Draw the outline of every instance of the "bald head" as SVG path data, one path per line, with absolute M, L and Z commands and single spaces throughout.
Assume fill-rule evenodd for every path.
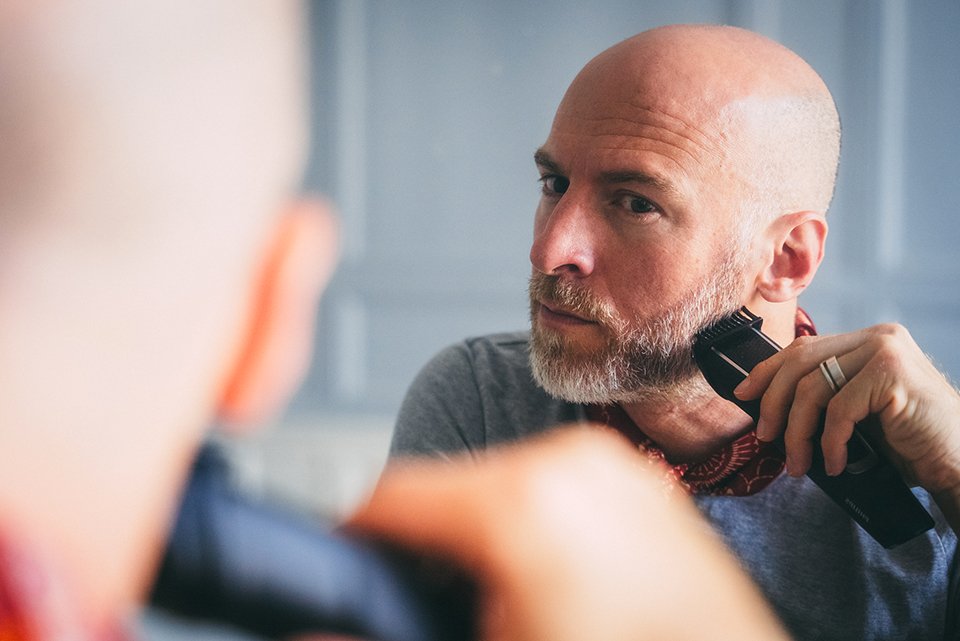
M 612 46 L 589 62 L 570 86 L 556 118 L 583 118 L 602 123 L 607 105 L 628 106 L 649 129 L 663 123 L 658 134 L 666 142 L 702 152 L 699 163 L 714 163 L 707 171 L 719 171 L 742 182 L 742 198 L 772 215 L 803 209 L 826 212 L 833 193 L 840 143 L 839 119 L 832 97 L 820 77 L 805 61 L 784 46 L 755 33 L 733 27 L 705 25 L 675 25 L 649 30 Z
M 0 239 L 11 240 L 13 230 L 57 220 L 55 226 L 65 231 L 73 224 L 96 230 L 102 243 L 130 230 L 136 222 L 182 216 L 195 224 L 219 211 L 240 227 L 247 211 L 267 212 L 266 202 L 286 195 L 299 177 L 305 125 L 299 10 L 295 3 L 216 0 L 129 3 L 102 0 L 86 3 L 13 1 L 0 8 L 0 140 L 0 220 L 5 232 Z M 224 199 L 220 207 L 210 207 L 213 198 Z
M 206 381 L 191 383 L 196 392 L 211 395 L 224 360 L 243 328 L 249 291 L 267 240 L 300 179 L 306 136 L 302 8 L 297 2 L 245 0 L 199 0 L 55 2 L 13 0 L 0 10 L 0 222 L 0 383 L 7 374 L 25 388 L 32 384 L 24 373 L 16 374 L 18 363 L 65 360 L 88 364 L 98 376 L 86 376 L 82 385 L 64 380 L 62 396 L 93 397 L 84 387 L 97 381 L 127 388 L 133 360 L 157 376 L 183 367 Z M 85 376 L 82 371 L 48 364 L 61 376 Z M 142 392 L 148 399 L 158 382 L 143 380 Z M 196 424 L 197 418 L 178 417 L 167 424 Z M 189 366 L 172 345 L 198 361 Z M 69 414 L 69 402 L 47 408 Z
M 301 288 L 291 274 L 300 272 L 304 233 L 289 210 L 304 159 L 306 119 L 301 5 L 281 0 L 89 0 L 11 0 L 0 5 L 0 313 L 0 451 L 15 452 L 0 468 L 0 513 L 72 569 L 95 616 L 126 606 L 144 586 L 180 480 L 194 447 L 231 392 L 231 399 L 253 397 L 233 389 L 262 389 L 240 375 L 254 371 L 253 363 L 276 363 L 269 338 L 283 330 L 263 317 L 293 317 L 309 331 L 314 277 Z M 302 301 L 303 316 L 273 311 L 287 296 Z

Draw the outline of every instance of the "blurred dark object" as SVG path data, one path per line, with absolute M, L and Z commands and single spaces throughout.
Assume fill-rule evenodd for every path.
M 476 589 L 461 571 L 434 559 L 424 559 L 383 545 L 325 529 L 321 523 L 281 506 L 249 499 L 232 486 L 228 462 L 213 445 L 207 445 L 195 462 L 151 597 L 152 604 L 177 615 L 228 624 L 273 640 L 313 632 L 344 634 L 381 641 L 449 641 L 475 638 Z

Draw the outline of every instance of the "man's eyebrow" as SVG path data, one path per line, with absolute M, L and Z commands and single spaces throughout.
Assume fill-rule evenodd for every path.
M 538 149 L 534 155 L 534 161 L 538 167 L 552 173 L 563 174 L 559 164 L 552 159 L 547 152 L 542 149 Z
M 660 177 L 642 172 L 621 171 L 603 172 L 599 178 L 604 184 L 613 185 L 627 183 L 637 183 L 653 187 L 660 191 L 677 195 L 679 191 L 673 183 Z

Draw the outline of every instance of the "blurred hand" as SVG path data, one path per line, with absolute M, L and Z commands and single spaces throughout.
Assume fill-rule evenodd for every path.
M 779 353 L 757 366 L 735 392 L 744 401 L 762 396 L 758 438 L 771 441 L 782 433 L 786 448 L 788 473 L 799 477 L 810 467 L 813 447 L 822 447 L 827 473 L 837 474 L 846 466 L 847 448 L 855 423 L 874 413 L 879 419 L 884 440 L 893 459 L 909 481 L 921 485 L 933 495 L 957 530 L 960 499 L 960 394 L 934 366 L 902 326 L 886 324 L 842 335 L 799 338 Z M 819 364 L 834 355 L 848 383 L 835 393 L 819 368 Z M 826 413 L 823 435 L 815 442 L 821 412 Z
M 350 528 L 456 562 L 478 579 L 483 596 L 481 639 L 520 640 L 713 639 L 721 629 L 725 638 L 772 640 L 787 638 L 758 592 L 681 491 L 664 480 L 664 475 L 621 439 L 602 428 L 574 428 L 557 431 L 522 445 L 491 450 L 477 459 L 399 464 L 387 470 L 369 502 L 347 523 Z

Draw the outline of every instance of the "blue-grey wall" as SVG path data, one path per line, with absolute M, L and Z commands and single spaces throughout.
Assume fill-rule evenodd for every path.
M 314 158 L 307 183 L 338 201 L 343 223 L 344 252 L 340 270 L 323 304 L 315 367 L 290 413 L 292 420 L 324 413 L 392 416 L 414 372 L 441 346 L 469 335 L 526 327 L 527 256 L 538 189 L 531 153 L 545 139 L 554 109 L 569 81 L 589 58 L 616 41 L 650 27 L 671 22 L 723 22 L 755 29 L 785 43 L 810 61 L 833 89 L 842 115 L 845 136 L 839 188 L 832 213 L 827 258 L 818 279 L 802 300 L 824 332 L 838 332 L 893 319 L 907 324 L 923 347 L 955 378 L 960 378 L 960 350 L 956 346 L 960 302 L 958 157 L 960 137 L 954 118 L 960 98 L 960 3 L 956 0 L 655 1 L 649 0 L 454 1 L 446 0 L 344 0 L 313 3 L 315 110 Z

